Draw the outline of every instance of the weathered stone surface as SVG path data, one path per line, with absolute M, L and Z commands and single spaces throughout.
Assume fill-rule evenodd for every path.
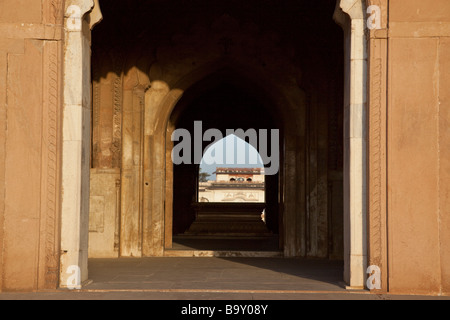
M 44 240 L 47 232 L 56 232 L 45 227 L 40 230 L 40 218 L 56 219 L 56 190 L 51 188 L 57 188 L 56 181 L 41 181 L 42 170 L 49 175 L 56 178 L 56 154 L 52 153 L 54 157 L 53 169 L 41 166 L 49 160 L 43 157 L 52 148 L 51 141 L 47 140 L 50 132 L 42 132 L 49 127 L 43 125 L 43 111 L 50 107 L 43 99 L 43 96 L 48 97 L 48 92 L 42 92 L 43 83 L 50 81 L 44 78 L 43 65 L 43 57 L 46 53 L 45 41 L 30 40 L 25 42 L 25 49 L 24 54 L 11 54 L 8 59 L 7 90 L 8 95 L 7 114 L 8 125 L 6 134 L 5 153 L 5 181 L 4 208 L 3 263 L 3 288 L 11 290 L 38 290 L 38 274 L 39 266 L 45 271 L 46 263 L 45 255 L 49 254 L 48 260 L 54 256 L 56 250 L 50 248 L 51 252 L 39 251 L 39 247 L 47 241 L 55 242 L 55 238 Z M 47 196 L 54 195 L 53 202 L 47 205 L 47 198 L 41 199 L 41 186 L 47 190 Z M 45 280 L 39 281 L 40 288 L 45 288 Z M 49 144 L 42 148 L 42 138 Z M 22 261 L 19 268 L 16 261 Z M 34 81 L 30 82 L 30 75 Z
M 439 133 L 438 118 L 439 102 L 435 84 L 439 82 L 438 61 L 438 39 L 392 39 L 390 45 L 392 52 L 390 56 L 390 88 L 388 122 L 389 120 L 388 157 L 388 217 L 390 276 L 390 290 L 402 292 L 409 291 L 419 293 L 440 293 L 439 222 Z
M 440 261 L 442 294 L 449 295 L 450 291 L 450 258 L 450 176 L 450 149 L 447 147 L 450 140 L 450 93 L 448 89 L 450 86 L 450 41 L 447 39 L 440 39 L 439 52 L 439 63 L 440 67 L 439 76 L 439 159 L 439 214 L 438 218 L 439 224 Z
M 118 169 L 91 169 L 90 180 L 90 206 L 89 229 L 89 256 L 100 258 L 115 258 L 119 257 L 120 222 L 120 174 Z
M 3 0 L 0 4 L 0 23 L 41 23 L 42 15 L 41 11 L 42 1 L 16 0 Z

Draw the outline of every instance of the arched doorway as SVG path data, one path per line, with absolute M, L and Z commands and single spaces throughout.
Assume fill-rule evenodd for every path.
M 360 287 L 364 284 L 365 249 L 365 182 L 364 129 L 345 137 L 348 165 L 344 171 L 344 177 L 348 182 L 344 192 L 346 204 L 344 225 L 348 232 L 345 257 L 346 267 L 345 280 L 352 286 Z M 171 184 L 171 175 L 164 175 L 162 170 L 168 155 L 161 156 L 161 150 L 165 149 L 165 134 L 161 134 L 165 129 L 164 120 L 147 129 L 151 134 L 143 136 L 150 139 L 142 151 L 145 155 L 150 150 L 159 150 L 158 154 L 144 160 L 142 176 L 145 183 L 140 187 L 142 194 L 151 193 L 150 202 L 142 204 L 143 213 L 150 211 L 154 213 L 150 218 L 144 214 L 137 219 L 142 219 L 139 238 L 142 247 L 137 249 L 145 255 L 161 255 L 164 251 L 164 241 L 160 241 L 166 233 L 161 230 L 168 227 L 164 222 L 165 208 L 172 203 L 166 197 L 167 186 Z M 341 14 L 339 20 L 345 30 L 346 44 L 345 67 L 346 65 L 345 107 L 350 111 L 345 114 L 345 124 L 355 128 L 365 128 L 364 113 L 360 110 L 365 104 L 365 89 L 364 85 L 366 57 L 357 53 L 365 53 L 364 26 L 364 4 L 358 1 L 339 1 L 336 12 Z M 65 253 L 61 258 L 61 285 L 65 283 L 65 267 L 75 264 L 82 268 L 82 279 L 87 278 L 87 228 L 82 227 L 75 233 L 71 231 L 71 222 L 82 220 L 80 226 L 86 226 L 87 195 L 85 186 L 82 193 L 75 197 L 64 194 L 62 201 L 62 247 Z M 83 25 L 78 29 L 73 29 L 67 24 L 75 19 L 80 19 L 92 8 L 90 2 L 78 10 L 76 18 L 70 11 L 66 11 L 66 31 L 67 35 L 65 63 L 66 67 L 65 85 L 74 101 L 66 100 L 64 106 L 83 106 L 89 98 L 89 72 L 82 73 L 80 87 L 72 86 L 73 81 L 72 76 L 89 65 L 89 55 L 82 32 Z M 147 105 L 147 98 L 161 98 L 157 103 L 160 107 L 149 118 L 168 119 L 171 108 L 182 95 L 187 86 L 179 82 L 152 81 L 150 90 L 146 94 L 147 85 L 140 76 L 132 91 L 138 101 L 144 97 Z M 81 138 L 81 150 L 70 143 L 64 143 L 63 176 L 63 186 L 66 191 L 88 185 L 86 160 L 80 162 L 80 167 L 70 165 L 69 157 L 83 159 L 82 154 L 86 156 L 89 152 L 86 139 Z M 293 169 L 298 164 L 289 152 L 301 150 L 302 145 L 295 135 L 290 143 L 285 144 L 286 163 L 290 161 Z M 290 247 L 284 246 L 285 254 L 295 255 L 298 249 L 305 250 L 306 243 L 299 242 Z M 295 170 L 284 174 L 291 179 L 284 180 L 298 186 L 301 193 L 301 186 L 294 177 L 301 177 Z M 294 212 L 303 205 L 300 200 L 282 208 Z M 228 54 L 232 44 L 225 37 L 221 43 L 224 54 Z M 78 117 L 80 128 L 88 124 L 82 120 L 91 118 L 86 112 L 85 116 Z M 290 192 L 293 198 L 299 190 L 294 189 L 284 189 L 286 195 Z M 298 221 L 289 221 L 285 225 L 294 226 Z M 294 127 L 305 129 L 300 125 L 292 123 Z M 79 170 L 80 174 L 74 173 L 74 169 Z M 81 208 L 77 212 L 71 208 Z M 99 20 L 91 19 L 92 24 Z M 81 52 L 72 54 L 80 48 Z M 71 117 L 67 112 L 64 117 Z M 74 175 L 77 179 L 70 179 Z
M 285 142 L 279 130 L 282 126 L 279 116 L 283 112 L 274 112 L 276 107 L 271 106 L 271 99 L 266 96 L 263 90 L 244 90 L 252 85 L 251 81 L 232 71 L 227 69 L 218 71 L 202 80 L 186 91 L 172 113 L 169 126 L 176 130 L 181 128 L 187 130 L 191 136 L 202 135 L 196 142 L 200 140 L 202 153 L 213 142 L 220 145 L 222 150 L 214 150 L 223 154 L 215 156 L 216 166 L 208 170 L 213 174 L 229 178 L 226 182 L 222 178 L 217 181 L 210 182 L 209 192 L 215 192 L 223 196 L 208 197 L 212 200 L 202 201 L 198 192 L 198 183 L 199 163 L 195 163 L 194 154 L 189 164 L 175 164 L 173 168 L 173 235 L 176 239 L 175 244 L 187 243 L 211 250 L 226 249 L 233 251 L 251 250 L 256 251 L 278 251 L 283 249 L 282 244 L 283 226 L 278 223 L 281 219 L 279 186 L 281 182 L 279 169 L 283 167 L 280 147 Z M 231 132 L 242 134 L 244 149 L 246 143 L 252 143 L 248 148 L 254 149 L 258 158 L 257 147 L 261 150 L 268 146 L 264 153 L 268 155 L 266 165 L 268 174 L 263 174 L 262 192 L 258 183 L 253 181 L 258 179 L 255 172 L 265 168 L 261 160 L 259 169 L 256 159 L 252 168 L 250 158 L 245 159 L 246 150 L 237 150 Z M 227 154 L 227 147 L 221 144 L 221 140 L 203 139 L 203 134 L 212 129 L 217 130 L 217 139 L 224 136 L 226 141 L 233 143 L 232 152 Z M 172 249 L 174 245 L 166 235 L 166 249 Z M 244 157 L 243 165 L 237 166 L 237 155 Z M 248 173 L 233 171 L 231 167 L 240 168 Z M 241 202 L 230 204 L 234 198 L 239 198 Z M 208 239 L 208 246 L 204 245 L 204 239 Z M 271 145 L 272 140 L 276 140 L 276 144 Z M 264 210 L 265 220 L 261 218 Z

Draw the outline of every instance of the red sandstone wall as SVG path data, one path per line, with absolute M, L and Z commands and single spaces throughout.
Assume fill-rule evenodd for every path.
M 42 1 L 24 0 L 2 0 L 0 4 L 0 23 L 35 23 L 40 24 L 42 21 Z
M 12 0 L 1 0 L 0 6 L 0 177 L 0 290 L 32 290 L 55 287 L 58 274 L 58 237 L 59 159 L 58 153 L 60 132 L 61 86 L 61 39 L 62 1 Z
M 387 111 L 388 130 L 387 151 L 387 184 L 389 289 L 393 292 L 420 293 L 450 293 L 450 247 L 450 200 L 449 196 L 450 186 L 450 115 L 449 110 L 450 76 L 450 2 L 446 0 L 423 1 L 419 0 L 391 0 L 389 8 L 388 69 L 387 86 L 388 90 Z

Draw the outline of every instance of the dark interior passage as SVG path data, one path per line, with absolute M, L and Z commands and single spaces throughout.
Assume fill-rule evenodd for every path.
M 255 205 L 250 207 L 246 204 L 201 204 L 202 208 L 198 209 L 198 179 L 199 167 L 197 163 L 190 164 L 174 165 L 174 195 L 173 224 L 174 244 L 201 249 L 230 250 L 278 250 L 279 219 L 278 210 L 278 192 L 279 174 L 265 177 L 265 201 L 258 210 L 265 209 L 266 232 L 253 229 L 249 225 L 247 232 L 240 231 L 236 235 L 236 229 L 241 229 L 246 222 L 239 224 L 239 219 L 230 222 L 238 225 L 226 227 L 226 222 L 222 223 L 222 228 L 198 233 L 190 237 L 186 232 L 193 224 L 200 210 L 207 211 L 212 209 L 215 215 L 228 213 L 238 207 L 241 214 L 250 213 Z M 201 121 L 203 132 L 209 129 L 217 129 L 222 132 L 222 136 L 226 136 L 227 130 L 235 130 L 242 129 L 244 132 L 251 129 L 258 133 L 260 129 L 270 130 L 279 128 L 275 120 L 276 118 L 269 106 L 270 102 L 262 93 L 258 96 L 258 90 L 244 90 L 252 84 L 247 82 L 229 70 L 223 70 L 196 85 L 192 90 L 188 90 L 173 112 L 172 120 L 176 128 L 188 129 L 194 137 L 194 121 Z M 200 236 L 209 236 L 216 239 L 205 242 Z M 214 141 L 203 141 L 203 150 Z M 218 167 L 227 165 L 218 164 Z M 258 150 L 258 145 L 253 146 Z M 240 238 L 243 242 L 236 241 Z M 273 151 L 269 149 L 269 154 Z
M 196 219 L 198 164 L 171 166 L 163 162 L 170 150 L 166 139 L 161 138 L 167 128 L 185 128 L 192 133 L 194 121 L 202 121 L 203 131 L 212 128 L 220 129 L 224 136 L 226 129 L 267 129 L 276 128 L 280 130 L 280 169 L 278 175 L 267 176 L 265 182 L 265 199 L 267 238 L 278 240 L 266 246 L 256 244 L 253 248 L 279 248 L 288 257 L 343 259 L 343 165 L 344 145 L 343 140 L 344 44 L 342 30 L 332 19 L 336 4 L 335 0 L 311 0 L 187 1 L 128 1 L 126 6 L 119 0 L 100 0 L 104 20 L 92 32 L 92 166 L 93 196 L 109 205 L 119 191 L 120 207 L 117 214 L 120 227 L 101 225 L 108 215 L 101 202 L 92 215 L 92 236 L 89 241 L 102 253 L 116 254 L 119 246 L 123 256 L 160 255 L 170 248 L 169 237 L 183 237 Z M 162 106 L 164 101 L 171 100 L 173 91 L 182 92 L 180 100 L 171 105 Z M 211 241 L 208 246 L 212 249 L 223 247 Z M 159 96 L 158 91 L 168 90 L 166 96 Z M 188 247 L 194 244 L 186 242 L 178 245 Z M 206 243 L 199 243 L 198 247 L 204 249 Z

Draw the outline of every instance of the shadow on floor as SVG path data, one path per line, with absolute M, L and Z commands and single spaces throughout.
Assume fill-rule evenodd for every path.
M 281 258 L 166 258 L 133 258 L 111 259 L 89 259 L 89 278 L 93 281 L 84 289 L 93 290 L 198 290 L 223 291 L 293 291 L 345 291 L 342 281 L 343 273 L 343 262 Z

